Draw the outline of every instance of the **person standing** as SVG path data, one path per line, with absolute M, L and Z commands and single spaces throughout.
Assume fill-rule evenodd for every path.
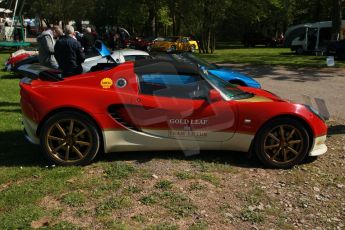
M 40 34 L 37 38 L 39 55 L 38 54 L 39 63 L 44 66 L 51 68 L 57 69 L 58 68 L 58 64 L 54 56 L 54 51 L 55 41 L 54 37 L 58 36 L 58 31 L 62 30 L 57 26 L 52 27 L 54 28 L 50 28 Z
M 81 44 L 77 40 L 75 36 L 75 32 L 73 26 L 67 25 L 64 30 L 65 35 L 61 37 L 56 43 L 54 48 L 55 52 L 55 57 L 59 65 L 59 67 L 62 71 L 65 78 L 66 77 L 80 74 L 84 71 L 81 64 L 85 61 L 85 55 L 82 48 Z
M 92 34 L 92 31 L 90 27 L 87 27 L 85 30 L 82 40 L 82 44 L 85 50 L 85 53 L 88 54 L 92 53 L 93 51 L 94 44 L 96 40 L 94 34 Z

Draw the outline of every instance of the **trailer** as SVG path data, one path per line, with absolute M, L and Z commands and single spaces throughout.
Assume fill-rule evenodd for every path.
M 296 52 L 298 54 L 309 52 L 320 53 L 322 54 L 326 52 L 328 47 L 331 42 L 339 39 L 339 35 L 337 38 L 332 37 L 332 21 L 324 21 L 320 22 L 312 23 L 307 23 L 289 27 L 285 34 L 285 44 L 284 42 L 285 47 L 290 47 L 292 51 Z M 342 20 L 342 28 L 341 32 L 344 38 L 345 34 L 345 20 Z

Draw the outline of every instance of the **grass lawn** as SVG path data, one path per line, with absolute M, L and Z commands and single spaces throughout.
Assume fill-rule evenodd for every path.
M 341 157 L 344 140 L 342 136 L 331 136 L 328 144 L 333 146 L 328 153 L 313 163 L 299 166 L 291 170 L 275 170 L 263 169 L 255 162 L 249 162 L 242 153 L 208 152 L 195 157 L 185 158 L 182 152 L 134 153 L 117 153 L 101 156 L 91 165 L 84 167 L 58 167 L 48 166 L 41 155 L 39 147 L 29 144 L 23 137 L 19 101 L 19 79 L 5 72 L 0 72 L 0 229 L 28 229 L 32 228 L 49 229 L 149 229 L 153 230 L 172 229 L 287 229 L 344 228 L 344 220 L 345 203 L 340 202 L 345 196 L 345 179 L 344 172 L 345 158 Z M 217 61 L 235 60 L 232 54 L 241 53 L 242 60 L 255 61 L 251 53 L 245 55 L 245 49 L 239 50 L 219 50 L 214 57 L 208 54 L 207 58 Z M 274 54 L 283 49 L 251 49 L 247 52 L 270 52 L 265 62 L 274 62 Z M 9 54 L 0 53 L 0 63 L 4 63 Z M 226 53 L 225 58 L 221 58 L 221 53 Z
M 288 48 L 268 48 L 264 47 L 252 48 L 246 48 L 242 47 L 234 46 L 224 43 L 219 43 L 217 49 L 214 54 L 200 54 L 200 57 L 204 58 L 209 61 L 215 63 L 237 63 L 242 64 L 265 65 L 279 65 L 301 67 L 326 67 L 326 56 L 316 56 L 311 54 L 307 55 L 297 55 Z M 336 67 L 345 67 L 345 61 L 340 61 L 336 60 Z

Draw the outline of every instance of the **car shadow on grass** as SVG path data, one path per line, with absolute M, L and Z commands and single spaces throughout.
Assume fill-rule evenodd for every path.
M 202 161 L 208 163 L 221 164 L 238 167 L 245 168 L 262 168 L 262 165 L 254 158 L 249 159 L 248 154 L 243 152 L 221 151 L 201 151 L 198 155 L 190 156 L 185 156 L 183 151 L 158 151 L 156 152 L 152 151 L 148 152 L 147 151 L 143 152 L 121 152 L 117 153 L 101 154 L 97 159 L 97 161 L 105 162 L 126 161 L 133 161 L 139 164 L 144 164 L 149 162 L 155 159 L 168 160 L 174 160 L 190 162 L 197 161 Z
M 22 131 L 8 131 L 6 132 L 0 132 L 0 167 L 26 167 L 39 166 L 39 167 L 47 165 L 47 162 L 43 159 L 43 155 L 41 154 L 39 146 L 30 144 L 25 138 Z
M 17 79 L 21 79 L 22 77 L 20 75 L 12 73 L 7 73 L 9 74 L 1 75 L 0 74 L 0 79 L 6 80 Z
M 107 154 L 103 153 L 99 154 L 94 162 L 134 161 L 138 164 L 144 164 L 155 159 L 189 161 L 187 162 L 198 161 L 203 161 L 208 163 L 223 164 L 245 168 L 261 168 L 262 166 L 260 163 L 252 159 L 248 159 L 248 154 L 244 153 L 227 151 L 201 151 L 200 154 L 194 156 L 186 157 L 182 151 L 145 151 L 141 152 L 120 152 Z M 39 146 L 31 144 L 26 140 L 22 131 L 10 131 L 8 132 L 0 132 L 0 167 L 33 167 L 31 166 L 43 167 L 47 166 L 48 162 L 44 158 Z
M 98 155 L 94 162 L 105 162 L 110 163 L 120 161 L 133 161 L 138 164 L 144 164 L 156 159 L 165 160 L 192 162 L 201 162 L 226 165 L 241 168 L 251 168 L 249 169 L 265 168 L 258 160 L 256 157 L 249 158 L 248 153 L 227 151 L 202 151 L 197 155 L 186 157 L 182 151 L 144 151 L 142 152 L 130 152 L 102 153 Z M 31 144 L 25 139 L 23 132 L 19 131 L 11 131 L 9 132 L 0 132 L 0 167 L 46 167 L 50 165 L 45 159 L 39 146 Z M 312 162 L 306 161 L 301 164 L 307 164 Z

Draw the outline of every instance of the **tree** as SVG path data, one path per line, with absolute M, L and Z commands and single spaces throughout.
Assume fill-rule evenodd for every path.
M 343 39 L 341 24 L 342 25 L 342 10 L 341 4 L 342 6 L 342 0 L 332 0 L 332 19 L 333 31 L 334 37 L 338 37 L 338 35 L 340 39 Z

